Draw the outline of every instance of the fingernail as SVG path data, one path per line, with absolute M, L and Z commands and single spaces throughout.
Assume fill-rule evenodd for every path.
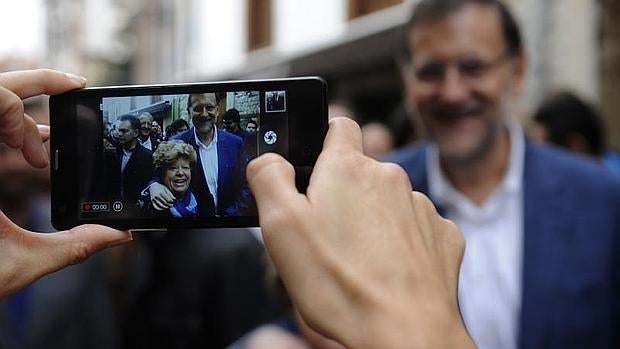
M 81 85 L 85 85 L 87 80 L 85 77 L 77 75 L 70 73 L 65 73 L 66 76 L 70 79 L 74 81 L 79 83 Z
M 133 241 L 133 237 L 131 233 L 132 232 L 125 232 L 126 234 L 124 237 L 118 240 L 113 241 L 107 245 L 108 248 L 117 246 L 125 244 L 130 242 Z

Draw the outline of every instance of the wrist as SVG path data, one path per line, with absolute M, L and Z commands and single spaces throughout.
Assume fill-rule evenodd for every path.
M 432 348 L 441 349 L 446 348 L 475 349 L 476 345 L 467 332 L 456 304 L 452 306 L 426 304 L 422 306 L 409 307 L 405 306 L 395 307 L 390 311 L 381 311 L 368 322 L 368 328 L 359 329 L 350 337 L 356 339 L 349 344 L 348 348 L 372 349 L 376 348 L 389 349 L 403 349 Z

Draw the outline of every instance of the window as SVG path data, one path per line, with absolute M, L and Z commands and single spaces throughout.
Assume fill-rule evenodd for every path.
M 348 0 L 348 10 L 349 19 L 353 19 L 362 16 L 378 11 L 391 6 L 399 4 L 403 2 L 403 0 Z
M 248 0 L 248 51 L 251 51 L 271 45 L 271 0 Z

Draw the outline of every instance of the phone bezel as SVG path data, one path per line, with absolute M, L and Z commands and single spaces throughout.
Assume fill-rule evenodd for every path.
M 244 91 L 255 90 L 261 92 L 261 103 L 264 103 L 264 91 L 286 90 L 289 102 L 307 107 L 296 109 L 295 115 L 288 118 L 289 160 L 296 170 L 298 189 L 303 192 L 306 188 L 311 170 L 320 152 L 327 127 L 327 85 L 324 80 L 318 77 L 299 77 L 297 78 L 189 83 L 168 85 L 135 85 L 85 88 L 50 97 L 50 117 L 51 133 L 50 140 L 51 166 L 51 188 L 52 224 L 57 229 L 66 229 L 82 224 L 101 224 L 123 229 L 157 229 L 251 227 L 258 226 L 258 216 L 184 218 L 180 219 L 142 218 L 129 219 L 125 218 L 81 219 L 79 214 L 78 171 L 77 155 L 78 147 L 75 135 L 79 130 L 77 119 L 77 106 L 79 98 L 95 98 L 152 95 L 183 94 L 190 93 Z

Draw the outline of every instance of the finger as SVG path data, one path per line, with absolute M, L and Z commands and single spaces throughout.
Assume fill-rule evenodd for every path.
M 349 151 L 351 150 L 362 153 L 362 134 L 359 125 L 354 121 L 345 117 L 335 117 L 329 121 L 329 128 L 324 142 L 323 151 L 337 148 L 338 150 Z
M 175 197 L 169 189 L 169 188 L 164 186 L 162 196 L 162 198 L 166 201 L 165 203 L 169 208 L 176 200 L 176 198 Z
M 155 198 L 153 203 L 157 210 L 165 210 L 171 207 L 172 205 L 166 200 L 162 198 L 156 197 L 158 198 Z
M 163 211 L 169 208 L 158 202 L 155 201 L 151 204 L 153 204 L 153 208 L 158 211 Z
M 67 266 L 81 262 L 94 253 L 104 248 L 114 246 L 132 241 L 132 237 L 131 233 L 99 225 L 81 225 L 70 230 L 54 233 L 45 234 L 37 233 L 29 233 L 30 246 L 32 247 L 32 253 L 31 257 L 36 265 L 40 265 L 42 275 L 55 271 Z
M 44 145 L 40 133 L 40 131 L 35 121 L 29 115 L 24 115 L 24 138 L 21 150 L 25 160 L 33 166 L 39 168 L 43 168 L 47 166 L 49 162 L 49 158 L 46 147 Z
M 154 207 L 159 210 L 162 210 L 164 206 L 163 205 L 164 200 L 157 196 L 151 199 L 151 202 Z
M 49 140 L 50 136 L 50 127 L 51 126 L 47 125 L 38 124 L 37 126 L 39 133 L 42 142 L 46 142 Z
M 86 83 L 86 78 L 72 74 L 49 69 L 36 69 L 38 70 L 14 71 L 0 74 L 0 85 L 10 90 L 22 99 L 42 94 L 52 95 L 62 93 L 74 89 L 83 88 Z
M 303 198 L 303 195 L 298 192 L 295 185 L 295 172 L 293 166 L 281 156 L 274 153 L 267 153 L 251 161 L 247 167 L 247 176 L 248 182 L 257 202 L 261 222 L 266 218 L 266 214 L 277 211 Z
M 21 148 L 23 143 L 24 133 L 24 108 L 23 103 L 19 97 L 4 87 L 0 86 L 0 142 L 4 142 L 14 148 Z

